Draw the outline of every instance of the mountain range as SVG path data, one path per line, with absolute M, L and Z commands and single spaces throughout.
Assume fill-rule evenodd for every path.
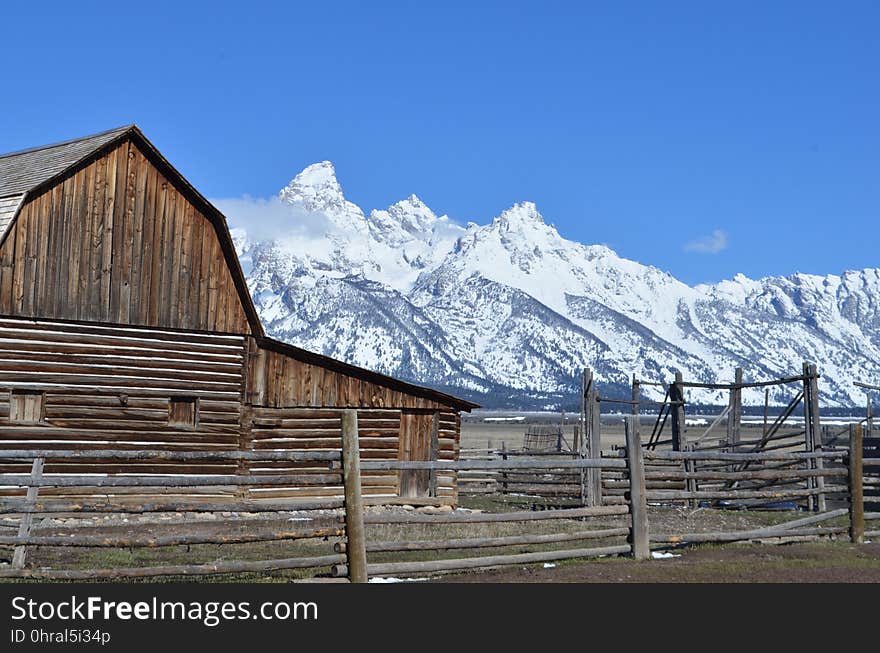
M 565 240 L 530 201 L 514 204 L 486 225 L 461 224 L 436 214 L 415 195 L 368 214 L 345 197 L 332 164 L 326 161 L 307 167 L 271 200 L 258 202 L 217 201 L 229 218 L 239 256 L 267 333 L 295 345 L 377 371 L 447 391 L 492 407 L 547 409 L 577 406 L 581 369 L 592 367 L 606 395 L 628 393 L 631 376 L 650 381 L 670 380 L 678 369 L 686 380 L 713 382 L 731 380 L 735 367 L 742 367 L 747 381 L 798 375 L 805 360 L 819 364 L 821 399 L 828 406 L 864 405 L 864 396 L 852 380 L 880 381 L 880 268 L 823 276 L 796 273 L 754 280 L 741 275 L 716 284 L 689 286 L 663 270 L 620 257 L 608 247 Z M 689 402 L 724 405 L 726 394 L 711 390 L 689 390 Z M 772 404 L 784 403 L 793 392 L 784 388 L 771 391 Z M 763 389 L 744 392 L 746 404 L 764 403 Z M 662 387 L 644 386 L 648 397 L 663 398 Z

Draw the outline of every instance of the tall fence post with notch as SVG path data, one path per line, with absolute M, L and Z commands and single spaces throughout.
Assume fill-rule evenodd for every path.
M 22 513 L 18 533 L 18 538 L 29 538 L 33 520 L 33 512 Z M 27 553 L 27 545 L 19 545 L 14 550 L 13 557 L 11 565 L 13 569 L 23 569 L 25 565 Z M 44 460 L 43 458 L 35 458 L 32 464 L 31 477 L 32 481 L 37 481 L 42 480 Z M 38 496 L 39 486 L 35 484 L 28 487 L 26 497 L 27 504 L 30 506 L 36 502 Z
M 687 443 L 686 440 L 686 421 L 684 403 L 684 395 L 683 376 L 681 372 L 675 372 L 675 382 L 669 386 L 669 398 L 671 403 L 672 423 L 671 421 L 672 441 L 672 449 L 675 451 L 685 451 Z
M 364 519 L 364 507 L 362 499 L 357 410 L 342 410 L 342 445 L 345 527 L 347 540 L 346 553 L 349 580 L 353 583 L 364 583 L 368 582 L 367 573 L 366 550 Z
M 727 443 L 731 452 L 737 452 L 741 441 L 742 415 L 742 398 L 743 368 L 739 367 L 735 370 L 734 382 L 730 391 L 728 416 L 727 421 Z
M 824 451 L 821 430 L 821 419 L 819 401 L 818 378 L 819 380 L 818 368 L 816 364 L 809 364 L 808 370 L 810 393 L 810 425 L 812 448 L 813 453 Z M 821 475 L 814 478 L 814 486 L 817 492 L 816 503 L 816 509 L 820 512 L 826 511 L 825 479 Z M 820 458 L 814 458 L 811 468 L 820 471 L 824 469 L 824 460 Z
M 849 472 L 848 476 L 849 484 L 850 511 L 850 536 L 852 543 L 860 544 L 864 542 L 865 521 L 864 516 L 863 475 L 863 447 L 862 428 L 861 424 L 852 424 L 850 428 L 849 455 Z
M 632 522 L 631 526 L 630 541 L 633 557 L 638 560 L 649 559 L 650 555 L 644 463 L 639 430 L 634 426 L 635 418 L 629 417 L 626 423 L 626 453 L 628 469 L 630 510 Z
M 589 368 L 585 368 L 582 373 L 581 382 L 581 405 L 579 442 L 576 451 L 581 459 L 589 457 L 589 441 L 591 425 L 591 407 L 590 403 L 592 387 L 592 373 Z M 589 479 L 586 468 L 580 468 L 579 473 L 581 506 L 593 505 L 590 490 Z

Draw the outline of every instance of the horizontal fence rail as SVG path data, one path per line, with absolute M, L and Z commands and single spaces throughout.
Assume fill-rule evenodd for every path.
M 498 457 L 450 461 L 388 461 L 360 460 L 360 470 L 405 472 L 413 470 L 504 473 L 506 482 L 513 484 L 522 479 L 556 484 L 557 479 L 536 479 L 532 477 L 548 474 L 561 475 L 579 488 L 583 486 L 586 474 L 606 470 L 625 473 L 634 480 L 630 500 L 620 505 L 582 505 L 578 507 L 543 510 L 517 510 L 502 512 L 458 512 L 439 514 L 365 514 L 362 520 L 374 535 L 364 538 L 363 549 L 368 556 L 364 575 L 431 573 L 599 556 L 626 555 L 643 558 L 649 555 L 644 494 L 638 474 L 632 475 L 632 461 L 614 457 L 589 457 L 548 452 L 524 452 L 523 456 L 503 451 Z M 451 525 L 506 525 L 510 524 L 559 527 L 560 531 L 443 538 L 376 539 L 375 528 L 396 527 L 426 528 Z M 375 560 L 375 556 L 423 551 L 480 551 L 489 550 L 485 555 L 413 561 Z M 574 542 L 596 542 L 595 546 L 559 549 L 546 547 Z M 346 564 L 333 567 L 332 574 L 354 578 L 355 574 Z M 349 544 L 336 546 L 336 550 L 350 555 Z M 585 528 L 586 520 L 599 520 L 594 528 Z M 516 549 L 523 547 L 537 547 L 541 549 L 525 552 Z M 507 548 L 508 552 L 501 553 L 495 550 Z
M 27 496 L 0 496 L 0 513 L 22 515 L 17 535 L 0 533 L 0 546 L 15 548 L 11 566 L 0 569 L 0 578 L 55 580 L 82 580 L 279 572 L 295 570 L 328 570 L 348 559 L 332 549 L 334 542 L 347 542 L 346 525 L 314 511 L 338 510 L 346 506 L 343 498 L 273 501 L 199 499 L 188 496 L 185 500 L 129 498 L 119 495 L 102 499 L 94 495 L 83 501 L 74 495 L 83 488 L 104 488 L 109 494 L 119 489 L 136 488 L 167 490 L 228 486 L 235 487 L 342 484 L 342 452 L 326 451 L 214 451 L 28 450 L 0 450 L 0 461 L 31 463 L 31 475 L 0 473 L 0 486 L 25 488 Z M 304 542 L 303 554 L 247 560 L 228 560 L 106 568 L 68 569 L 26 566 L 29 550 L 43 548 L 80 549 L 152 549 L 171 547 L 256 545 L 284 547 Z M 69 461 L 88 463 L 94 461 L 166 461 L 231 463 L 270 461 L 338 469 L 338 473 L 289 473 L 288 469 L 231 474 L 89 474 L 45 473 L 51 465 Z M 157 534 L 93 534 L 90 527 L 65 527 L 71 515 L 79 519 L 104 514 L 118 517 L 156 513 L 224 513 L 231 518 L 222 528 L 209 528 L 215 521 L 198 522 L 182 518 L 164 517 L 155 525 L 183 531 Z M 72 533 L 41 535 L 32 533 L 35 516 L 66 517 L 55 529 Z M 248 513 L 285 522 L 284 527 L 261 524 L 255 528 L 240 528 L 233 515 Z M 74 494 L 39 497 L 40 490 L 61 488 Z M 306 554 L 322 546 L 330 550 L 320 555 Z M 287 518 L 292 511 L 300 517 Z M 127 517 L 122 522 L 132 526 Z

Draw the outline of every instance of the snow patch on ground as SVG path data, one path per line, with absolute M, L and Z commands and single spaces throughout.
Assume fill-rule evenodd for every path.
M 681 557 L 681 554 L 675 554 L 670 552 L 662 551 L 652 551 L 652 559 L 667 559 L 672 558 Z

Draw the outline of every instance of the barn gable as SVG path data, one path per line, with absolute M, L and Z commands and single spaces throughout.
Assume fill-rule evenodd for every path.
M 0 314 L 218 332 L 263 334 L 223 216 L 204 199 L 161 155 L 133 125 L 86 138 L 0 157 Z

